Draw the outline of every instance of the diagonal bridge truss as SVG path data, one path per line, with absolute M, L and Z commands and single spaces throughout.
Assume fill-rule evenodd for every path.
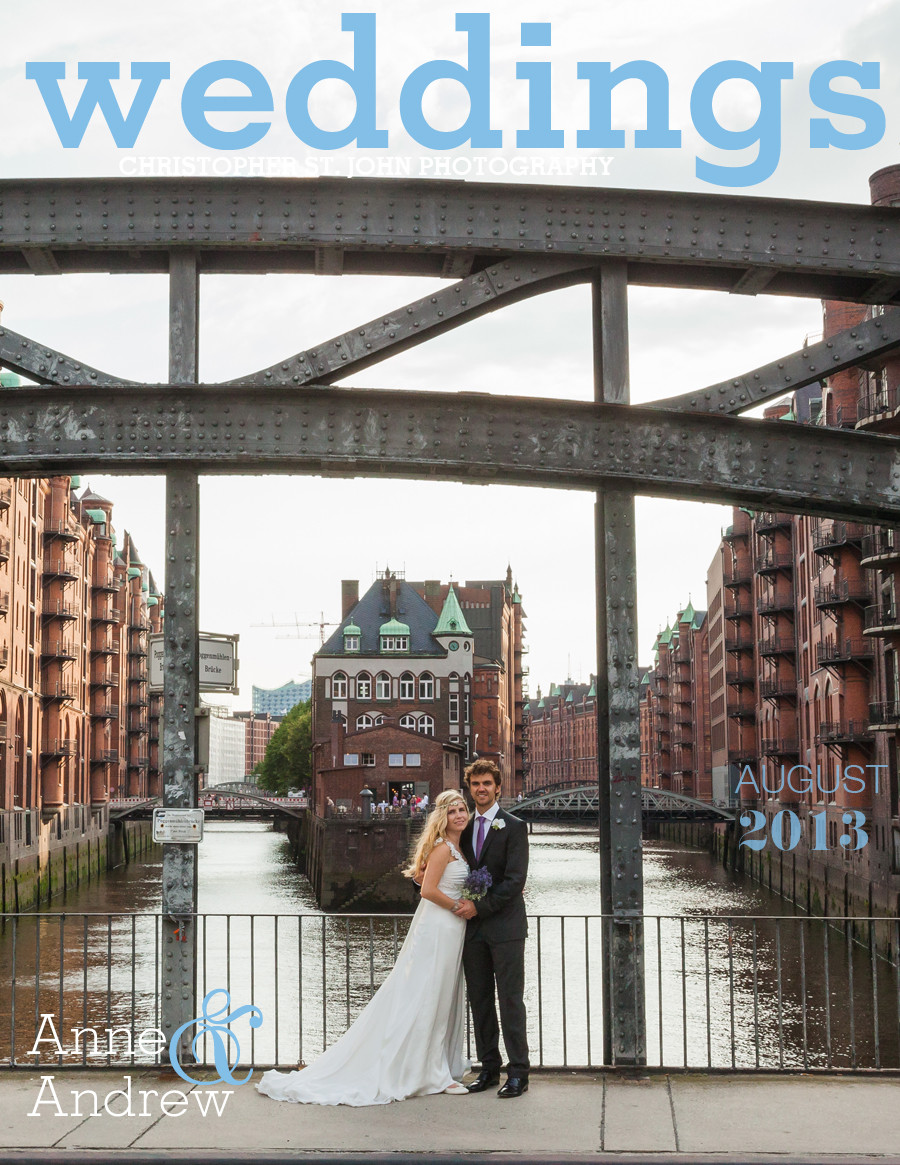
M 601 910 L 613 920 L 605 935 L 604 1062 L 628 1065 L 645 1063 L 634 493 L 720 501 L 783 511 L 828 513 L 875 522 L 900 523 L 900 443 L 892 438 L 740 418 L 753 405 L 851 366 L 877 363 L 900 342 L 900 210 L 727 195 L 404 180 L 90 180 L 0 180 L 0 274 L 167 273 L 170 287 L 169 384 L 147 385 L 98 369 L 0 326 L 0 363 L 37 383 L 0 395 L 0 450 L 7 475 L 120 470 L 166 474 L 166 599 L 163 729 L 164 804 L 196 804 L 194 710 L 198 703 L 198 473 L 280 472 L 510 482 L 589 490 L 596 494 Z M 885 306 L 870 321 L 773 363 L 679 397 L 637 407 L 629 405 L 627 291 L 629 284 L 838 299 Z M 333 388 L 346 376 L 505 305 L 576 282 L 592 288 L 595 402 L 574 402 L 550 379 L 543 399 Z M 223 385 L 198 384 L 199 285 L 202 273 L 429 275 L 452 281 L 442 290 Z M 190 846 L 165 846 L 163 878 L 164 945 L 161 1014 L 167 1036 L 195 1016 L 194 942 L 175 941 L 176 930 L 191 937 L 196 901 L 196 855 Z

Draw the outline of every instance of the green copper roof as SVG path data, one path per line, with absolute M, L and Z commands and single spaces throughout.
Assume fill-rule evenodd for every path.
M 574 703 L 573 692 L 574 691 L 570 691 L 566 698 L 566 703 Z
M 587 694 L 588 697 L 592 697 L 596 698 L 597 694 L 596 689 L 596 681 L 592 679 L 592 684 L 591 682 L 590 688 Z
M 684 609 L 679 620 L 679 624 L 693 624 L 695 617 L 695 611 L 690 600 Z
M 379 632 L 380 636 L 403 635 L 407 636 L 411 633 L 408 625 L 393 618 L 381 625 Z
M 667 645 L 671 643 L 673 636 L 672 630 L 668 623 L 667 624 L 666 629 L 659 635 L 659 643 Z
M 361 628 L 352 622 L 349 622 L 342 632 L 344 636 L 352 635 L 359 636 L 361 635 Z
M 93 522 L 99 524 L 105 524 L 107 520 L 107 516 L 104 510 L 97 509 L 88 509 L 86 512 Z
M 158 605 L 159 600 L 156 595 L 150 595 L 147 601 L 148 607 L 152 607 Z
M 550 699 L 558 695 L 557 685 L 555 683 L 551 683 L 551 687 L 548 695 Z
M 649 674 L 645 674 L 642 678 L 640 682 L 641 686 L 649 685 Z
M 471 631 L 467 624 L 454 589 L 451 583 L 437 624 L 432 632 L 434 636 L 450 634 L 471 635 Z
M 70 488 L 74 490 L 80 488 L 81 484 L 81 479 L 79 475 L 73 475 L 70 484 Z
M 127 574 L 129 578 L 140 577 L 142 573 L 140 567 L 132 566 L 128 568 Z

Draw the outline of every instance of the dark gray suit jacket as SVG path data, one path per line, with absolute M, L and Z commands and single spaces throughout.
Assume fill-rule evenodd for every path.
M 492 885 L 485 897 L 474 903 L 478 916 L 469 920 L 466 939 L 480 938 L 489 942 L 501 942 L 526 939 L 527 931 L 526 911 L 522 893 L 526 880 L 528 865 L 528 832 L 526 823 L 501 809 L 493 821 L 504 821 L 504 828 L 488 828 L 480 857 L 477 861 L 474 852 L 474 816 L 463 830 L 460 841 L 462 851 L 471 869 L 486 867 L 492 875 Z

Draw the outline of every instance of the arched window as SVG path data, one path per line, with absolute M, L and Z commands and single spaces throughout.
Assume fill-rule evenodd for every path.
M 399 726 L 402 728 L 415 730 L 416 726 L 416 717 L 411 714 L 406 714 L 399 719 Z
M 435 723 L 434 718 L 428 715 L 423 715 L 419 717 L 417 725 L 417 732 L 425 735 L 434 736 L 435 728 Z
M 419 698 L 425 700 L 430 700 L 434 698 L 434 678 L 431 673 L 425 672 L 419 678 Z
M 345 673 L 341 672 L 336 672 L 332 679 L 332 699 L 347 699 L 347 677 Z
M 371 700 L 372 681 L 369 673 L 363 672 L 356 677 L 356 698 L 359 700 Z
M 401 674 L 399 682 L 399 698 L 402 700 L 413 700 L 415 697 L 415 679 L 411 672 L 405 672 Z
M 376 700 L 390 700 L 391 696 L 391 681 L 390 677 L 387 673 L 383 672 L 377 675 L 375 687 L 375 696 Z
M 373 727 L 373 718 L 368 714 L 362 714 L 356 718 L 356 730 L 363 730 Z
M 379 726 L 383 724 L 385 720 L 384 714 L 379 714 L 374 716 L 374 725 Z

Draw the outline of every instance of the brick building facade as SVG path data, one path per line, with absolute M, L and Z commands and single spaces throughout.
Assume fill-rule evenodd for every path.
M 390 782 L 400 780 L 388 770 L 393 767 L 411 770 L 399 784 L 427 786 L 432 801 L 446 786 L 445 752 L 467 759 L 474 754 L 472 703 L 475 639 L 451 585 L 438 611 L 401 576 L 385 569 L 361 598 L 356 580 L 345 580 L 342 586 L 342 620 L 336 631 L 314 656 L 312 710 L 314 803 L 320 807 L 350 780 L 356 804 L 364 776 L 378 799 L 388 795 Z M 397 755 L 419 754 L 415 765 L 382 763 L 391 751 Z M 337 740 L 346 736 L 346 753 L 337 751 Z M 402 732 L 402 741 L 387 737 Z
M 151 796 L 160 791 L 158 697 L 150 697 L 147 686 L 148 634 L 161 628 L 162 598 L 128 533 L 119 546 L 112 525 L 112 502 L 89 490 L 77 496 L 78 479 L 62 476 L 45 479 L 0 479 L 0 811 L 33 813 L 46 822 L 59 813 L 82 808 L 97 814 L 116 795 Z

